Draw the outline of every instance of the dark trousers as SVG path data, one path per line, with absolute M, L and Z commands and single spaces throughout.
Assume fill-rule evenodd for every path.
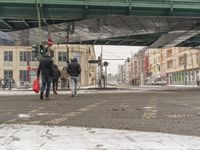
M 51 77 L 49 76 L 42 76 L 42 83 L 41 90 L 41 94 L 43 94 L 46 89 L 46 94 L 45 92 L 46 97 L 49 97 L 51 82 Z
M 53 91 L 57 91 L 58 89 L 58 79 L 53 79 Z

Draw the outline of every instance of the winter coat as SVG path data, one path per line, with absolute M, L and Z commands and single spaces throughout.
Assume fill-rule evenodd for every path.
M 49 56 L 44 56 L 44 58 L 40 61 L 37 72 L 37 75 L 38 79 L 41 71 L 41 75 L 45 77 L 53 77 L 54 72 L 54 68 L 53 61 Z
M 63 80 L 68 80 L 69 75 L 67 71 L 67 68 L 64 68 L 61 70 L 61 74 L 60 79 Z
M 67 70 L 71 77 L 72 76 L 79 76 L 81 72 L 81 68 L 79 63 L 75 62 L 71 62 L 69 65 Z

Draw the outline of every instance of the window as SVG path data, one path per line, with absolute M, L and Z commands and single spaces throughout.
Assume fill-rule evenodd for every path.
M 171 49 L 167 51 L 167 58 L 172 56 L 172 49 Z
M 173 62 L 175 69 L 177 66 L 177 61 L 178 60 L 174 59 L 174 64 Z
M 67 52 L 58 52 L 58 60 L 59 62 L 63 62 L 67 60 Z
M 30 54 L 30 61 L 37 61 L 37 58 L 36 58 L 34 53 L 33 52 L 29 52 Z
M 26 62 L 27 61 L 36 61 L 36 58 L 34 53 L 29 51 L 21 51 L 20 54 L 20 61 Z
M 179 66 L 183 66 L 185 64 L 185 60 L 184 56 L 180 57 L 179 58 Z
M 19 80 L 22 81 L 28 81 L 28 76 L 27 78 L 28 73 L 27 70 L 20 70 L 20 76 Z
M 167 62 L 167 68 L 169 69 L 173 68 L 173 60 L 171 60 Z
M 28 57 L 27 53 L 28 54 L 26 51 L 21 51 L 20 54 L 20 61 L 27 61 L 28 60 L 27 56 Z
M 13 78 L 13 70 L 4 70 L 4 79 L 9 78 Z
M 4 61 L 13 61 L 13 52 L 11 51 L 4 51 Z

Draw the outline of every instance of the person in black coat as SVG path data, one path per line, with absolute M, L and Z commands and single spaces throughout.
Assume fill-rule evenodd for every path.
M 54 65 L 54 74 L 52 80 L 53 78 L 53 91 L 55 95 L 57 95 L 58 85 L 58 81 L 61 75 L 61 73 L 57 65 Z
M 40 99 L 43 100 L 43 95 L 46 88 L 46 94 L 45 92 L 46 98 L 47 101 L 49 98 L 50 88 L 51 84 L 51 80 L 53 76 L 54 72 L 54 68 L 53 61 L 50 56 L 46 53 L 42 60 L 40 62 L 38 67 L 37 74 L 38 80 L 41 72 L 42 84 L 40 91 Z
M 69 65 L 67 70 L 70 75 L 71 83 L 71 91 L 72 95 L 71 95 L 72 97 L 77 96 L 77 85 L 79 80 L 79 76 L 81 72 L 81 68 L 79 63 L 77 62 L 77 58 L 74 58 L 70 64 Z

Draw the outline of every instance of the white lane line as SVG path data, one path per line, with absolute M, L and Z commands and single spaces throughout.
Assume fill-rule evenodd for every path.
M 157 107 L 154 105 L 150 105 L 152 106 L 148 106 L 144 107 L 144 113 L 142 119 L 142 120 L 146 120 L 144 119 L 148 120 L 157 118 Z
M 56 118 L 49 121 L 46 123 L 57 124 L 61 123 L 67 120 L 68 118 L 77 116 L 81 114 L 83 112 L 89 111 L 90 109 L 98 107 L 98 106 L 103 104 L 107 101 L 105 99 L 104 101 L 97 103 L 92 104 L 85 107 L 81 108 L 74 112 L 70 112 L 62 115 L 60 118 Z
M 29 120 L 33 114 L 34 113 L 35 113 L 39 111 L 45 107 L 42 106 L 38 108 L 30 111 L 26 114 L 19 114 L 17 117 L 17 118 L 12 119 L 5 122 L 6 124 L 9 123 L 13 123 L 17 121 L 19 117 L 21 119 Z M 39 121 L 38 120 L 38 122 L 39 122 Z

